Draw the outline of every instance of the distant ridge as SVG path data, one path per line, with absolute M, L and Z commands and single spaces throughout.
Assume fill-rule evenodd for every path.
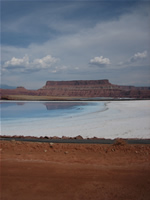
M 16 89 L 16 87 L 15 86 L 11 86 L 3 84 L 1 84 L 0 87 L 2 89 Z
M 18 97 L 16 96 L 19 95 L 23 97 L 21 98 L 26 98 L 22 95 L 28 95 L 26 96 L 32 97 L 33 100 L 37 98 L 38 99 L 47 100 L 50 98 L 54 99 L 52 100 L 56 100 L 59 98 L 63 100 L 65 100 L 69 98 L 70 100 L 86 98 L 93 98 L 102 97 L 106 99 L 108 98 L 119 99 L 123 98 L 136 99 L 150 99 L 150 87 L 145 87 L 125 86 L 112 84 L 106 79 L 102 80 L 83 80 L 61 81 L 47 81 L 45 85 L 41 88 L 37 90 L 28 90 L 23 87 L 18 87 L 15 89 L 0 89 L 1 97 L 3 99 L 12 99 L 15 97 L 9 97 L 9 95 L 15 95 L 18 100 L 22 97 Z

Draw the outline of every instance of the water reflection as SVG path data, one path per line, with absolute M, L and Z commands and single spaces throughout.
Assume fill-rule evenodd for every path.
M 79 102 L 2 102 L 0 103 L 2 107 L 2 108 L 6 108 L 12 106 L 24 106 L 28 104 L 28 105 L 31 104 L 31 106 L 35 107 L 35 106 L 37 107 L 43 105 L 45 106 L 47 110 L 52 110 L 63 109 L 67 109 L 71 108 L 70 109 L 77 106 L 83 106 L 88 104 L 89 103 Z
M 82 106 L 87 105 L 87 103 L 77 102 L 47 102 L 42 104 L 45 105 L 47 109 L 48 110 L 63 109 L 67 109 L 72 108 L 76 106 Z
M 84 106 L 89 105 L 89 103 L 85 102 L 2 102 L 0 103 L 1 107 L 1 112 L 2 120 L 20 119 L 27 118 L 40 118 L 51 117 L 64 116 L 70 114 L 80 113 L 84 108 Z
M 22 102 L 17 102 L 17 105 L 24 105 L 26 103 Z

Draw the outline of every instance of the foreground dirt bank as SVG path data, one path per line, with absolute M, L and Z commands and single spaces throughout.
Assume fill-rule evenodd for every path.
M 1 199 L 4 200 L 24 200 L 28 199 L 37 200 L 71 200 L 69 199 L 76 200 L 108 200 L 113 199 L 118 200 L 122 199 L 131 200 L 145 199 L 148 200 L 150 196 L 150 145 L 131 145 L 119 142 L 111 145 L 101 144 L 70 144 L 38 143 L 14 141 L 0 141 L 1 163 Z

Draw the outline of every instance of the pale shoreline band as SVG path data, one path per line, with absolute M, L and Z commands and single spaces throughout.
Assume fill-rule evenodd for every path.
M 90 138 L 95 137 L 108 139 L 121 138 L 129 138 L 150 139 L 150 102 L 148 99 L 147 101 L 143 100 L 143 101 L 109 101 L 105 102 L 106 108 L 101 112 L 99 108 L 99 104 L 97 104 L 97 111 L 82 115 L 78 115 L 67 117 L 61 117 L 53 119 L 54 118 L 48 119 L 42 119 L 40 122 L 35 120 L 26 124 L 26 122 L 18 124 L 17 126 L 13 125 L 7 127 L 2 125 L 2 131 L 1 135 L 7 135 L 14 136 L 12 135 L 20 136 L 18 135 L 29 136 L 37 136 L 35 137 L 46 136 L 51 137 L 56 136 L 60 137 L 64 136 L 69 137 L 74 137 L 80 134 L 84 138 Z

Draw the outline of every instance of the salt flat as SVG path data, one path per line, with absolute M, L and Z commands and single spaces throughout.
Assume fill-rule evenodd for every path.
M 103 102 L 103 109 L 102 106 L 102 102 L 97 102 L 95 109 L 88 107 L 88 112 L 82 112 L 79 114 L 71 114 L 53 118 L 42 118 L 34 119 L 30 120 L 30 119 L 21 120 L 16 123 L 2 124 L 2 130 L 1 135 L 10 135 L 39 136 L 56 136 L 60 137 L 64 136 L 73 137 L 80 135 L 85 138 L 92 137 L 96 137 L 110 139 L 119 138 L 117 137 L 124 138 L 135 138 L 146 139 L 150 138 L 150 100 L 143 100 L 141 101 L 111 101 Z
M 90 137 L 108 138 L 113 139 L 118 137 L 125 138 L 150 138 L 150 101 L 128 101 L 124 102 L 106 102 L 106 110 L 102 112 L 97 110 L 97 112 L 90 113 L 86 115 L 75 117 L 70 118 L 65 121 L 60 123 L 60 127 L 56 127 L 51 129 L 51 133 L 54 135 L 60 136 L 64 135 L 73 137 L 77 135 L 80 135 L 85 138 Z

